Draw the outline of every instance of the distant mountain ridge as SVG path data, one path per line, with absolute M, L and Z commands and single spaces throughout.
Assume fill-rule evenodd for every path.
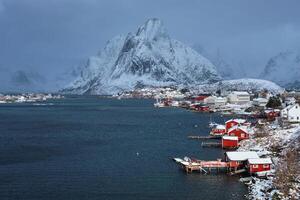
M 300 54 L 296 51 L 286 51 L 278 54 L 269 59 L 269 60 L 264 70 L 259 77 L 268 80 L 275 82 L 280 85 L 283 86 L 293 85 L 293 84 L 297 85 L 297 81 L 299 81 L 300 75 Z
M 126 90 L 131 90 L 138 86 L 151 86 L 184 85 L 186 86 L 199 84 L 212 83 L 222 79 L 217 71 L 215 66 L 207 59 L 189 47 L 176 40 L 170 38 L 161 21 L 154 18 L 146 21 L 146 23 L 139 27 L 136 33 L 130 33 L 126 36 L 118 36 L 109 41 L 101 52 L 96 56 L 90 58 L 82 70 L 81 75 L 64 89 L 63 92 L 81 94 L 112 94 Z
M 281 87 L 277 85 L 277 84 L 270 81 L 258 79 L 248 78 L 244 78 L 242 79 L 224 80 L 211 84 L 199 85 L 198 89 L 203 92 L 207 92 L 212 93 L 218 90 L 233 91 L 245 91 L 258 92 L 266 90 L 274 94 L 276 94 L 284 92 L 284 88 Z

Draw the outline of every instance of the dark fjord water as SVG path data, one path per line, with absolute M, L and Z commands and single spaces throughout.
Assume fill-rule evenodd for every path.
M 18 104 L 0 105 L 0 199 L 96 199 L 112 200 L 125 199 L 208 199 L 243 199 L 247 188 L 239 182 L 237 177 L 230 177 L 223 174 L 216 175 L 186 174 L 170 159 L 174 157 L 192 156 L 203 159 L 214 159 L 223 157 L 223 152 L 216 148 L 201 148 L 200 142 L 186 139 L 188 133 L 196 133 L 207 134 L 209 130 L 207 126 L 210 119 L 208 114 L 193 113 L 185 110 L 168 108 L 164 109 L 154 109 L 152 100 L 126 100 L 102 99 L 95 97 L 78 97 L 53 101 L 53 105 L 48 105 Z M 224 120 L 219 118 L 215 115 L 214 120 Z

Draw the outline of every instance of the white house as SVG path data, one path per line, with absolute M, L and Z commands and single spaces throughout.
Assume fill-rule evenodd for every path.
M 228 99 L 230 103 L 235 104 L 240 104 L 238 105 L 246 104 L 250 102 L 250 94 L 248 92 L 242 91 L 233 91 L 235 92 L 231 92 L 228 96 Z
M 268 101 L 268 99 L 266 98 L 256 98 L 254 99 L 253 100 L 253 104 L 254 106 L 265 107 L 267 105 Z
M 227 98 L 223 97 L 210 96 L 204 99 L 204 103 L 206 104 L 215 105 L 213 106 L 219 107 L 225 105 L 226 105 L 227 101 Z
M 287 107 L 282 110 L 281 111 L 280 115 L 282 115 L 280 116 L 290 122 L 300 122 L 300 107 L 298 103 L 295 103 L 297 104 L 287 106 Z

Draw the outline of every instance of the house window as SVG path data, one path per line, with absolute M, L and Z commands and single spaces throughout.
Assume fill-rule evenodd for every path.
M 269 165 L 265 164 L 264 163 L 263 168 L 269 168 Z
M 258 168 L 258 165 L 253 165 L 253 168 Z
M 244 132 L 243 134 L 242 132 L 241 137 L 244 138 L 245 136 Z

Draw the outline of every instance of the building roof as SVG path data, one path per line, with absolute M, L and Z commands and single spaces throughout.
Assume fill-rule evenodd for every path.
M 256 152 L 250 151 L 240 152 L 235 151 L 231 152 L 226 152 L 226 154 L 229 160 L 234 161 L 245 161 L 251 158 L 259 158 L 258 154 Z
M 223 125 L 218 125 L 214 128 L 217 129 L 225 129 L 225 126 Z
M 222 139 L 229 140 L 233 140 L 234 141 L 238 140 L 238 137 L 236 136 L 223 136 Z
M 257 98 L 253 99 L 253 101 L 262 102 L 267 103 L 268 101 L 268 99 L 264 98 Z
M 250 158 L 249 160 L 248 158 L 248 163 L 251 164 L 272 164 L 272 160 L 269 158 Z
M 247 126 L 239 126 L 237 125 L 232 127 L 228 130 L 228 134 L 229 133 L 234 130 L 239 129 L 246 133 L 249 133 L 250 131 Z
M 245 91 L 233 91 L 232 94 L 241 95 L 249 95 L 249 93 Z
M 288 111 L 296 106 L 300 107 L 299 106 L 299 104 L 297 103 L 295 104 L 290 105 L 283 109 L 284 110 Z
M 244 123 L 247 121 L 244 119 L 231 119 L 225 122 L 226 123 L 233 121 L 239 123 L 239 124 Z

